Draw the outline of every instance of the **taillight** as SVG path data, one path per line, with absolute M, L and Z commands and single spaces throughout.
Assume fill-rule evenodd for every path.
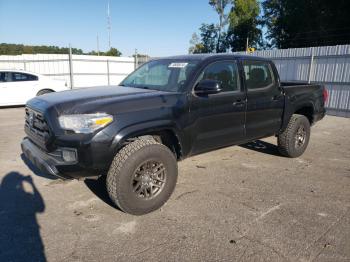
M 324 103 L 326 103 L 328 99 L 329 95 L 328 91 L 324 86 L 323 93 Z

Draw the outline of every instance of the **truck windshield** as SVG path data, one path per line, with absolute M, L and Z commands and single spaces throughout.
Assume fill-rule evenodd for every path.
M 125 86 L 138 88 L 151 89 L 162 91 L 178 92 L 182 91 L 185 84 L 196 65 L 197 65 L 198 61 L 186 61 L 182 60 L 178 61 L 174 60 L 165 59 L 159 60 L 151 61 L 143 65 L 123 80 L 120 85 Z

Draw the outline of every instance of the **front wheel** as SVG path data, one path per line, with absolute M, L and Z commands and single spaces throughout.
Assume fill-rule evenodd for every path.
M 310 137 L 310 122 L 306 117 L 302 115 L 294 114 L 291 118 L 286 129 L 282 133 L 278 135 L 278 148 L 280 153 L 284 156 L 293 158 L 301 156 L 305 151 L 308 145 Z
M 173 153 L 165 146 L 152 139 L 138 139 L 124 146 L 116 155 L 107 174 L 106 184 L 108 193 L 112 201 L 124 212 L 135 215 L 142 215 L 153 211 L 161 207 L 170 197 L 175 187 L 177 179 L 177 162 Z

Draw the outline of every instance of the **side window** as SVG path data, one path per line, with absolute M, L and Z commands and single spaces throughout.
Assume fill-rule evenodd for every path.
M 268 62 L 260 61 L 251 61 L 247 60 L 249 61 L 243 61 L 243 64 L 245 80 L 247 87 L 248 90 L 253 90 L 267 88 L 273 85 L 275 81 L 273 75 L 271 66 Z
M 10 82 L 12 81 L 11 77 L 11 73 L 9 72 L 0 72 L 0 82 Z
M 207 66 L 204 70 L 199 77 L 197 81 L 198 82 L 202 80 L 217 80 L 221 82 L 222 92 L 236 91 L 240 89 L 239 81 L 239 77 L 237 63 L 234 61 L 221 61 L 219 62 L 215 62 Z
M 30 74 L 22 73 L 12 72 L 12 81 L 33 81 L 38 80 L 38 77 Z
M 38 79 L 38 77 L 34 75 L 29 74 L 25 74 L 27 75 L 27 79 L 29 79 L 26 81 L 37 81 Z

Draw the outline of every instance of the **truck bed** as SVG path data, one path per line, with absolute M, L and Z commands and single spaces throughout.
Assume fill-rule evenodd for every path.
M 323 118 L 325 114 L 324 104 L 326 99 L 325 96 L 327 96 L 325 88 L 323 85 L 315 84 L 310 84 L 306 82 L 281 82 L 280 85 L 284 91 L 285 95 L 285 104 L 283 130 L 293 113 L 300 114 L 309 115 L 309 119 L 311 124 Z

